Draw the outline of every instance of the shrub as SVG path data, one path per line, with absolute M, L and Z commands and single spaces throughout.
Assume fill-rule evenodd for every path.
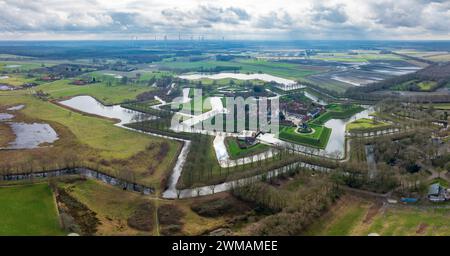
M 132 215 L 128 218 L 127 222 L 128 226 L 141 231 L 152 231 L 154 226 L 153 220 L 155 219 L 151 216 L 154 216 L 154 211 L 155 209 L 153 204 L 149 202 L 142 202 L 136 209 Z
M 183 224 L 181 220 L 185 215 L 185 213 L 178 207 L 174 205 L 168 204 L 164 205 L 163 205 L 158 208 L 158 216 L 159 224 L 161 225 L 161 229 L 160 231 L 162 235 L 181 235 Z
M 199 215 L 206 217 L 216 217 L 231 214 L 241 213 L 249 210 L 251 208 L 231 197 L 225 197 L 227 198 L 209 200 L 195 203 L 191 205 L 191 209 Z

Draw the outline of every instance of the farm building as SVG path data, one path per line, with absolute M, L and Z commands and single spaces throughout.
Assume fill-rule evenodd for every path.
M 243 130 L 238 136 L 237 138 L 239 142 L 242 142 L 248 145 L 252 145 L 256 143 L 256 141 L 257 133 L 252 131 Z
M 428 199 L 432 202 L 442 202 L 450 199 L 450 195 L 448 194 L 447 189 L 442 186 L 438 183 L 433 183 L 435 184 L 430 185 L 428 192 Z

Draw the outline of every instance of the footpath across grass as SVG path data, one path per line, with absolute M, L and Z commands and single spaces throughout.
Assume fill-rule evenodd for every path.
M 65 235 L 59 223 L 57 209 L 52 192 L 47 183 L 42 184 L 26 185 L 7 187 L 0 187 L 0 203 L 1 207 L 0 214 L 0 235 L 29 235 L 33 236 L 42 235 Z

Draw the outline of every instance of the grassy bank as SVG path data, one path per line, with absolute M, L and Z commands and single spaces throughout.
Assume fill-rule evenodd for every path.
M 331 119 L 343 119 L 351 117 L 351 116 L 360 112 L 365 109 L 363 107 L 355 105 L 330 104 L 326 106 L 326 112 L 313 120 L 311 123 L 322 125 L 326 122 Z
M 225 140 L 225 144 L 227 148 L 228 153 L 231 159 L 237 159 L 246 157 L 261 153 L 267 151 L 270 147 L 266 145 L 259 143 L 255 145 L 253 145 L 247 148 L 240 148 L 236 138 L 234 137 L 227 137 Z
M 384 122 L 373 119 L 366 118 L 362 118 L 347 124 L 346 129 L 346 130 L 351 131 L 357 131 L 372 130 L 385 129 L 391 126 L 389 123 Z
M 280 139 L 294 143 L 319 148 L 325 148 L 328 142 L 329 138 L 331 134 L 331 129 L 320 125 L 310 124 L 309 127 L 313 129 L 314 132 L 310 134 L 303 134 L 296 132 L 297 127 L 292 127 L 282 126 L 280 130 L 279 137 Z

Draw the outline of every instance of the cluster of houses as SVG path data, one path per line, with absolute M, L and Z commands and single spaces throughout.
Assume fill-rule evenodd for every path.
M 62 78 L 61 76 L 53 75 L 44 75 L 46 76 L 42 76 L 39 80 L 47 82 L 58 81 L 56 80 L 61 80 Z
M 92 79 L 85 79 L 87 78 L 79 79 L 75 80 L 70 83 L 74 85 L 82 86 L 95 83 L 99 82 L 99 80 L 98 82 L 94 76 Z
M 285 103 L 281 103 L 281 108 L 283 113 L 287 120 L 298 126 L 299 125 L 311 119 L 313 119 L 317 117 L 325 111 L 325 110 L 324 106 L 318 106 L 308 105 L 300 102 L 290 101 L 292 102 Z

